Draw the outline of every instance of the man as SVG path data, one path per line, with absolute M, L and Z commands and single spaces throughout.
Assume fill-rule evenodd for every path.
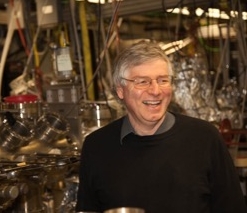
M 107 210 L 122 207 L 130 207 L 143 209 L 147 213 L 246 213 L 247 211 L 237 175 L 231 158 L 217 129 L 208 122 L 183 115 L 172 113 L 167 110 L 172 97 L 172 88 L 173 74 L 171 65 L 167 57 L 157 44 L 147 42 L 140 42 L 125 50 L 118 56 L 114 68 L 113 80 L 117 96 L 126 107 L 127 115 L 93 132 L 85 139 L 81 155 L 80 180 L 78 192 L 76 211 L 88 211 L 103 212 Z

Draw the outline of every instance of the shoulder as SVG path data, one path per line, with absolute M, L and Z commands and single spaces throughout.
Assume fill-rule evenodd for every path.
M 200 118 L 191 117 L 187 115 L 181 114 L 173 113 L 177 121 L 187 123 L 193 124 L 197 124 L 209 126 L 214 126 L 211 123 L 205 120 L 199 119 Z
M 191 131 L 195 133 L 204 133 L 202 134 L 209 133 L 218 135 L 219 133 L 219 132 L 216 126 L 215 126 L 211 123 L 208 121 L 193 117 L 181 114 L 176 114 L 175 112 L 174 117 L 175 115 L 175 120 L 176 126 L 177 126 L 181 129 L 179 130 L 183 129 L 187 131 Z
M 90 141 L 90 143 L 97 143 L 97 141 L 107 141 L 111 140 L 116 137 L 118 137 L 120 138 L 121 127 L 123 122 L 123 118 L 118 118 L 120 119 L 115 120 L 108 124 L 92 132 L 88 135 L 86 136 L 84 144 L 85 143 L 89 141 Z
M 204 150 L 205 153 L 213 153 L 218 152 L 215 150 L 226 150 L 226 145 L 224 140 L 218 128 L 209 122 L 208 121 L 184 115 L 175 114 L 175 119 L 176 119 L 174 127 L 174 131 L 179 139 L 182 139 L 183 142 L 184 140 L 188 146 L 190 143 L 190 147 L 196 147 L 201 150 Z
M 115 120 L 108 124 L 92 132 L 88 135 L 85 138 L 83 142 L 82 147 L 81 154 L 85 156 L 90 154 L 91 155 L 98 156 L 96 155 L 101 155 L 102 152 L 109 152 L 113 147 L 118 146 L 119 143 L 120 145 L 121 125 L 122 127 L 123 118 L 118 118 L 120 119 Z

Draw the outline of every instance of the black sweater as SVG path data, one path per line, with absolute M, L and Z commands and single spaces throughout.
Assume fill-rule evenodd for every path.
M 123 120 L 122 118 L 92 133 L 85 139 L 81 154 L 80 181 L 78 193 L 76 211 L 93 211 L 102 212 L 105 210 L 120 207 L 136 207 L 144 209 L 146 213 L 247 213 L 247 209 L 245 205 L 237 174 L 231 158 L 217 129 L 206 121 L 175 114 L 175 123 L 173 127 L 165 133 L 149 136 L 137 136 L 132 133 L 126 136 L 121 145 L 120 138 L 121 127 Z

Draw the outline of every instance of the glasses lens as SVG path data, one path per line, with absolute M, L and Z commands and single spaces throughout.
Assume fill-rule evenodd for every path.
M 131 81 L 134 83 L 134 84 L 136 88 L 143 89 L 147 88 L 151 85 L 152 81 L 152 80 L 156 80 L 157 84 L 162 87 L 170 86 L 172 82 L 172 76 L 161 76 L 163 77 L 159 77 L 156 79 L 152 79 L 148 77 L 137 77 L 132 80 L 130 79 L 126 79 L 124 80 Z
M 138 88 L 145 88 L 149 86 L 151 81 L 151 79 L 147 77 L 138 77 L 134 79 L 135 86 Z
M 170 76 L 166 76 L 164 77 L 160 77 L 157 79 L 157 83 L 161 86 L 166 86 L 170 85 L 172 81 L 172 77 Z

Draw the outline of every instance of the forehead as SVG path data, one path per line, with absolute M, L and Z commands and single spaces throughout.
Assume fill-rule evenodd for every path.
M 166 61 L 159 59 L 154 59 L 156 60 L 151 60 L 138 65 L 132 66 L 129 70 L 129 75 L 132 76 L 137 76 L 135 75 L 144 76 L 150 76 L 155 75 L 153 76 L 162 75 L 168 75 L 169 73 L 168 69 L 168 65 Z

